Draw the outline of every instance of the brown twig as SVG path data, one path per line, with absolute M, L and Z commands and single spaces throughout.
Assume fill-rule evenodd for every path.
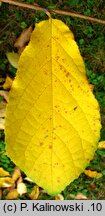
M 2 2 L 7 3 L 18 6 L 28 8 L 35 10 L 44 11 L 46 14 L 47 12 L 47 11 L 51 13 L 55 13 L 63 15 L 67 15 L 69 16 L 81 18 L 83 19 L 92 21 L 97 22 L 103 24 L 105 24 L 105 20 L 103 20 L 95 18 L 88 16 L 84 16 L 84 15 L 71 12 L 62 10 L 50 9 L 46 9 L 40 6 L 36 5 L 29 4 L 27 3 L 19 2 L 12 0 L 0 0 Z

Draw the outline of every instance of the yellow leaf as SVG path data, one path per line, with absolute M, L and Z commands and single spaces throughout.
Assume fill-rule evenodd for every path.
M 7 76 L 4 84 L 3 85 L 3 89 L 5 89 L 6 90 L 11 88 L 13 80 L 8 76 Z
M 101 178 L 102 176 L 102 174 L 97 172 L 98 171 L 85 170 L 84 173 L 88 176 L 92 178 Z
M 6 117 L 5 131 L 7 147 L 7 153 L 14 163 L 24 171 L 28 177 L 35 181 L 37 185 L 43 188 L 50 194 L 55 196 L 61 192 L 65 187 L 82 173 L 93 157 L 94 153 L 97 148 L 101 127 L 100 120 L 99 105 L 91 90 L 86 76 L 85 67 L 77 45 L 75 41 L 72 33 L 66 25 L 62 21 L 55 19 L 49 19 L 38 24 L 32 34 L 30 42 L 20 57 L 17 75 L 13 83 L 9 98 L 9 102 L 7 106 Z
M 17 68 L 18 66 L 18 62 L 20 57 L 18 53 L 12 52 L 8 52 L 6 55 L 10 64 L 14 67 Z
M 0 177 L 10 176 L 9 172 L 5 171 L 1 166 L 0 168 Z
M 10 190 L 6 197 L 6 200 L 13 200 L 18 198 L 19 194 L 17 190 L 15 189 L 11 190 Z
M 98 147 L 98 149 L 105 149 L 105 141 L 100 141 Z
M 34 187 L 32 191 L 29 195 L 30 199 L 34 200 L 38 199 L 39 193 L 39 187 L 38 186 L 34 186 Z
M 11 187 L 12 186 L 14 182 L 11 177 L 1 177 L 0 180 L 0 187 L 4 188 L 7 187 Z

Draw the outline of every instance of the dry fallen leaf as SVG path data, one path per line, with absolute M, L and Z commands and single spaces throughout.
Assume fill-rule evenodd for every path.
M 23 182 L 23 179 L 21 175 L 17 181 L 17 186 L 18 184 Z
M 0 179 L 0 186 L 1 188 L 10 187 L 12 186 L 14 182 L 12 178 L 10 177 L 3 177 L 1 178 Z
M 78 195 L 70 194 L 70 198 L 72 198 L 78 200 L 87 200 L 88 199 L 84 194 L 80 193 L 76 194 Z
M 33 190 L 32 191 L 29 195 L 30 199 L 35 200 L 37 200 L 40 192 L 39 191 L 39 187 L 38 186 L 34 186 Z
M 84 171 L 85 175 L 86 175 L 92 178 L 101 178 L 102 176 L 102 174 L 97 172 L 97 171 L 86 170 Z
M 10 200 L 17 199 L 19 195 L 18 191 L 16 190 L 18 189 L 14 189 L 10 191 L 9 192 L 6 197 L 6 200 Z
M 12 176 L 13 181 L 16 182 L 19 177 L 21 176 L 21 172 L 19 168 L 17 167 L 15 167 L 14 172 Z
M 97 183 L 94 182 L 90 183 L 90 184 L 88 188 L 90 190 L 94 190 L 96 188 L 96 184 Z
M 2 189 L 0 189 L 0 201 L 2 198 Z
M 26 177 L 23 179 L 31 183 L 34 183 L 34 181 L 28 177 Z
M 4 90 L 0 90 L 0 96 L 3 96 L 6 101 L 8 102 L 8 96 L 9 92 Z
M 98 147 L 98 149 L 105 149 L 105 141 L 100 141 Z
M 21 182 L 17 184 L 17 190 L 20 195 L 27 193 L 27 188 L 25 184 L 26 183 Z
M 57 194 L 59 195 L 55 196 L 55 200 L 64 200 L 64 198 L 62 194 Z
M 5 119 L 6 107 L 6 102 L 5 101 L 1 101 L 0 104 L 0 130 L 4 130 L 5 126 L 4 128 Z M 0 92 L 1 92 L 1 91 L 0 90 Z M 2 94 L 2 96 L 3 96 L 3 95 Z
M 26 30 L 23 30 L 21 34 L 17 39 L 14 45 L 14 48 L 15 46 L 18 50 L 18 53 L 21 54 L 21 53 L 24 49 L 26 45 L 27 42 L 29 42 L 31 34 L 33 29 L 32 30 L 32 26 L 29 26 L 31 27 L 24 29 Z
M 6 102 L 5 101 L 1 101 L 0 104 L 0 118 L 4 118 L 5 116 L 6 106 Z
M 5 119 L 1 118 L 0 119 L 0 130 L 4 130 L 5 126 L 4 127 L 5 121 Z
M 18 53 L 12 52 L 8 52 L 6 55 L 10 64 L 14 67 L 17 68 L 18 66 L 18 62 L 20 57 Z
M 3 85 L 3 89 L 5 89 L 6 90 L 11 88 L 13 81 L 9 76 L 7 76 L 4 84 Z

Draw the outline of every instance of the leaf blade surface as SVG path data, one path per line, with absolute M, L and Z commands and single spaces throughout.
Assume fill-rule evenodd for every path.
M 92 158 L 97 146 L 101 127 L 99 109 L 98 103 L 90 89 L 86 76 L 84 64 L 75 41 L 72 33 L 65 24 L 58 20 L 51 19 L 49 20 L 40 22 L 36 27 L 32 34 L 30 42 L 20 57 L 17 75 L 14 81 L 9 98 L 9 102 L 6 113 L 6 123 L 5 128 L 7 147 L 7 154 L 24 172 L 40 186 L 44 188 L 48 193 L 54 195 L 59 193 L 72 181 L 81 174 Z

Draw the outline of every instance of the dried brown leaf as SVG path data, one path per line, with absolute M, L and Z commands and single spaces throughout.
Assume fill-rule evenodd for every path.
M 76 196 L 76 199 L 79 200 L 87 200 L 88 199 L 84 194 L 80 193 L 79 192 Z
M 2 198 L 2 189 L 0 189 L 0 201 Z
M 14 170 L 14 172 L 12 176 L 13 181 L 16 182 L 17 180 L 17 178 L 18 180 L 21 175 L 21 172 L 19 168 L 17 167 L 15 167 Z
M 21 53 L 25 47 L 26 43 L 29 42 L 31 34 L 33 29 L 32 30 L 32 26 L 29 26 L 29 28 L 27 28 L 24 30 L 22 32 L 18 38 L 17 39 L 14 45 L 14 48 L 15 46 L 18 50 L 18 53 Z
M 84 194 L 80 193 L 76 194 L 78 195 L 70 194 L 70 198 L 78 200 L 87 200 L 88 199 Z
M 0 130 L 4 130 L 4 127 L 5 119 L 4 119 L 6 111 L 6 102 L 5 101 L 1 101 L 0 104 Z
M 0 104 L 0 118 L 6 117 L 5 116 L 6 106 L 6 102 L 5 101 L 1 101 Z
M 40 192 L 39 191 L 39 187 L 38 186 L 34 186 L 33 190 L 32 191 L 29 195 L 30 199 L 35 200 L 37 200 Z
M 89 185 L 88 189 L 90 190 L 94 190 L 96 188 L 96 184 L 97 183 L 93 182 Z
M 3 96 L 6 101 L 8 102 L 8 96 L 9 92 L 4 90 L 0 90 L 0 96 Z
M 23 182 L 23 179 L 21 175 L 17 181 L 17 185 L 22 182 Z
M 0 130 L 4 130 L 5 126 L 5 119 L 4 118 L 0 118 Z

